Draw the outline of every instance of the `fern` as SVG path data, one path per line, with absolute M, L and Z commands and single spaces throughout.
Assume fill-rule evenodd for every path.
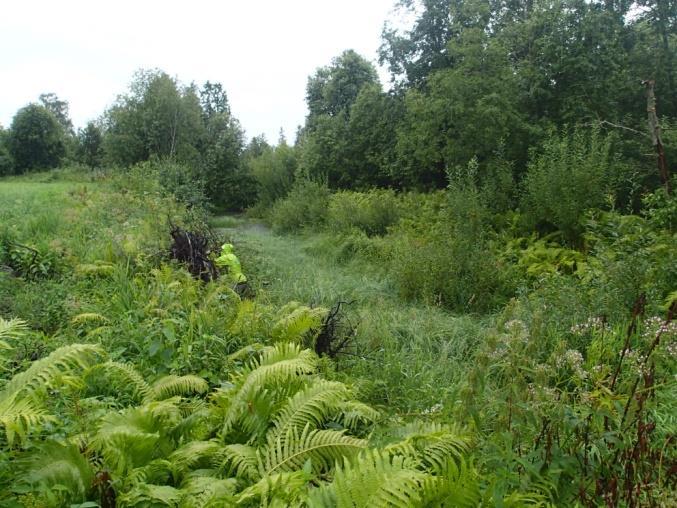
M 178 508 L 182 498 L 182 493 L 177 489 L 170 486 L 161 486 L 143 483 L 137 485 L 130 491 L 119 496 L 118 501 L 120 506 L 132 508 L 133 507 L 143 508 L 150 507 L 156 508 L 163 507 L 167 507 Z
M 71 323 L 76 325 L 80 324 L 89 323 L 99 323 L 106 324 L 110 321 L 104 316 L 100 314 L 96 313 L 88 312 L 90 313 L 82 313 L 75 316 L 71 319 Z
M 35 428 L 46 422 L 55 420 L 55 418 L 38 402 L 28 398 L 18 399 L 15 395 L 0 398 L 0 425 L 4 428 L 8 444 L 12 446 L 17 436 L 23 440 L 30 429 Z
M 418 468 L 436 473 L 441 473 L 447 471 L 449 462 L 452 461 L 458 464 L 462 463 L 468 450 L 467 439 L 457 435 L 451 428 L 438 424 L 428 424 L 424 425 L 414 425 L 404 430 L 407 434 L 403 440 L 385 447 L 385 452 L 404 456 L 418 460 Z
M 366 447 L 366 441 L 345 435 L 341 432 L 329 430 L 313 430 L 308 423 L 300 433 L 298 429 L 291 427 L 283 434 L 274 432 L 269 436 L 267 446 L 259 453 L 259 467 L 263 476 L 281 472 L 289 472 L 301 469 L 309 459 L 316 474 L 330 470 L 336 462 L 355 455 Z
M 16 375 L 8 382 L 0 393 L 0 425 L 4 427 L 8 443 L 12 445 L 16 436 L 23 439 L 29 430 L 49 420 L 53 419 L 37 400 L 35 396 L 36 392 L 53 386 L 58 379 L 80 369 L 85 369 L 94 362 L 101 352 L 99 348 L 91 345 L 74 344 L 59 348 L 48 356 L 33 363 L 27 370 Z
M 275 419 L 274 424 L 280 433 L 284 433 L 291 427 L 302 429 L 308 424 L 313 428 L 319 428 L 344 402 L 349 395 L 347 387 L 341 383 L 322 380 L 316 380 L 290 398 L 284 407 L 280 410 Z
M 280 342 L 287 342 L 304 343 L 304 339 L 314 331 L 319 330 L 324 318 L 328 312 L 326 308 L 312 308 L 300 305 L 298 302 L 290 302 L 281 309 L 279 313 L 280 317 L 271 330 L 271 335 L 274 340 Z M 303 344 L 310 347 L 313 344 Z
M 227 479 L 219 479 L 207 477 L 196 477 L 190 479 L 182 485 L 181 493 L 182 495 L 181 508 L 221 508 L 229 506 L 235 506 L 235 500 L 234 495 L 237 484 L 237 480 L 231 478 Z
M 302 502 L 306 500 L 307 486 L 310 477 L 304 470 L 294 472 L 281 473 L 265 476 L 255 484 L 250 486 L 245 489 L 237 496 L 236 501 L 237 505 L 242 506 L 288 507 L 297 506 L 305 506 Z
M 333 483 L 320 487 L 310 494 L 310 505 L 316 507 L 356 508 L 378 506 L 383 506 L 409 508 L 420 505 L 422 500 L 421 489 L 429 475 L 412 467 L 409 461 L 404 456 L 394 456 L 374 450 L 363 453 L 352 465 L 347 459 L 335 472 Z
M 107 387 L 120 391 L 126 391 L 131 392 L 134 400 L 140 401 L 150 397 L 151 393 L 151 388 L 141 375 L 132 365 L 113 361 L 109 361 L 94 366 L 86 372 L 84 377 L 87 384 L 90 378 L 98 382 L 105 380 Z
M 250 446 L 239 444 L 230 444 L 223 447 L 223 461 L 220 467 L 220 471 L 226 475 L 248 480 L 253 481 L 258 481 L 261 477 L 258 467 L 258 458 L 256 448 Z
M 31 486 L 47 492 L 53 490 L 58 486 L 61 491 L 66 494 L 68 503 L 84 502 L 90 492 L 95 473 L 88 461 L 80 452 L 76 444 L 63 444 L 53 441 L 48 441 L 33 452 L 20 464 L 23 470 L 22 481 Z
M 173 477 L 177 480 L 181 479 L 198 466 L 210 468 L 218 466 L 222 463 L 224 454 L 224 446 L 220 443 L 216 441 L 192 441 L 173 452 L 168 458 L 172 472 Z
M 160 432 L 162 425 L 149 409 L 144 407 L 128 409 L 121 412 L 108 414 L 103 418 L 98 430 L 94 436 L 91 443 L 92 448 L 102 454 L 105 461 L 112 470 L 119 475 L 123 475 L 135 468 L 146 465 L 158 456 L 162 437 Z
M 341 410 L 337 419 L 345 427 L 352 430 L 356 430 L 361 425 L 369 425 L 374 423 L 381 417 L 378 411 L 361 402 L 353 400 L 349 400 L 342 403 L 340 408 Z
M 316 368 L 316 358 L 310 350 L 303 350 L 296 344 L 279 344 L 274 347 L 264 349 L 259 358 L 251 361 L 248 365 L 235 379 L 235 388 L 228 401 L 228 408 L 225 414 L 222 433 L 226 436 L 238 421 L 244 418 L 250 413 L 250 409 L 258 397 L 265 394 L 266 387 L 287 386 L 295 380 L 298 376 L 314 372 Z
M 10 394 L 22 395 L 31 394 L 38 390 L 50 387 L 58 378 L 75 370 L 86 369 L 103 353 L 99 347 L 86 344 L 72 344 L 57 349 L 45 358 L 33 362 L 27 370 L 13 377 L 0 394 L 0 399 Z
M 7 344 L 4 340 L 10 339 L 14 339 L 22 337 L 28 329 L 28 325 L 25 321 L 18 319 L 7 320 L 0 317 L 0 342 Z
M 169 375 L 162 378 L 155 382 L 146 396 L 147 402 L 153 400 L 157 401 L 180 395 L 186 395 L 194 393 L 204 394 L 209 388 L 207 381 L 199 377 L 190 375 L 182 376 Z

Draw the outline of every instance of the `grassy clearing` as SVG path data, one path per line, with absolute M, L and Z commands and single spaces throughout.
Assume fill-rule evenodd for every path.
M 466 364 L 493 318 L 452 314 L 440 307 L 402 301 L 387 274 L 375 264 L 356 259 L 345 262 L 335 260 L 331 244 L 336 239 L 328 235 L 277 236 L 265 227 L 255 223 L 238 221 L 235 227 L 223 230 L 233 241 L 240 252 L 244 271 L 251 275 L 260 300 L 279 306 L 293 299 L 311 306 L 330 307 L 340 301 L 352 303 L 346 308 L 350 319 L 355 326 L 355 355 L 341 356 L 339 363 L 339 374 L 359 379 L 364 397 L 392 413 L 405 414 L 420 413 L 433 406 L 451 409 L 455 405 L 458 388 L 463 378 Z
M 598 315 L 600 296 L 611 298 L 607 308 L 624 309 L 636 283 L 648 278 L 657 295 L 673 280 L 655 260 L 655 252 L 671 253 L 669 232 L 648 230 L 643 219 L 622 220 L 612 216 L 600 225 L 625 235 L 597 236 L 597 250 L 586 258 L 587 265 L 610 276 L 592 279 L 543 269 L 538 255 L 539 287 L 527 286 L 498 313 L 456 314 L 425 299 L 405 301 L 385 259 L 394 241 L 409 253 L 414 276 L 421 271 L 420 255 L 406 240 L 422 232 L 415 223 L 411 235 L 368 235 L 348 227 L 345 233 L 306 230 L 300 235 L 276 236 L 264 225 L 241 217 L 212 219 L 225 240 L 231 241 L 258 296 L 240 300 L 225 277 L 205 284 L 166 258 L 169 224 L 199 227 L 201 214 L 192 214 L 148 175 L 137 170 L 115 178 L 59 173 L 0 182 L 2 204 L 0 296 L 0 505 L 9 500 L 33 506 L 66 506 L 105 498 L 91 486 L 91 475 L 110 474 L 122 506 L 156 506 L 162 496 L 171 496 L 173 506 L 189 506 L 195 489 L 229 489 L 234 505 L 322 506 L 312 492 L 320 483 L 329 500 L 339 486 L 329 482 L 336 459 L 358 456 L 345 478 L 366 477 L 374 485 L 383 485 L 382 468 L 403 467 L 402 475 L 425 475 L 432 483 L 412 483 L 410 496 L 419 496 L 435 486 L 453 498 L 462 490 L 478 506 L 571 505 L 583 490 L 590 496 L 598 484 L 634 471 L 630 484 L 651 476 L 654 496 L 670 495 L 667 472 L 673 462 L 676 327 L 662 319 L 656 303 L 642 314 Z M 351 348 L 335 362 L 313 355 L 325 314 L 337 301 L 350 302 L 345 311 L 354 331 Z M 282 452 L 305 458 L 325 438 L 327 454 L 294 462 L 274 492 L 266 489 L 271 475 L 292 457 L 272 456 L 284 440 L 294 444 Z M 268 455 L 269 466 L 257 470 L 234 467 L 259 453 Z M 12 401 L 28 401 L 29 419 L 14 420 Z M 44 476 L 36 469 L 43 457 L 64 468 Z M 35 372 L 39 372 L 28 393 L 12 391 Z M 205 466 L 221 464 L 226 455 L 231 466 L 205 476 Z M 370 200 L 343 195 L 352 208 Z M 11 317 L 27 320 L 30 330 L 8 321 Z M 376 466 L 374 452 L 390 461 Z M 280 427 L 287 417 L 301 426 Z M 444 249 L 433 260 L 446 263 Z M 444 483 L 451 476 L 466 486 Z M 314 430 L 302 437 L 307 422 Z M 199 460 L 184 462 L 199 451 Z M 72 481 L 68 488 L 52 488 Z

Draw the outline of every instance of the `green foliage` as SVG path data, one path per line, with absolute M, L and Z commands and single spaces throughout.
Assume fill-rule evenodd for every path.
M 10 142 L 10 132 L 0 126 L 0 176 L 10 175 L 14 173 L 14 162 L 11 153 L 9 144 Z
M 334 194 L 330 196 L 326 227 L 334 231 L 343 231 L 357 229 L 370 236 L 386 234 L 388 228 L 396 224 L 404 213 L 404 203 L 397 197 L 393 191 L 379 190 L 373 190 L 362 193 L 343 191 Z
M 91 168 L 95 168 L 100 167 L 103 159 L 103 137 L 102 132 L 99 126 L 93 122 L 88 122 L 85 128 L 78 131 L 78 141 L 77 154 L 78 160 Z
M 297 156 L 295 148 L 288 146 L 283 140 L 275 148 L 267 147 L 261 153 L 251 158 L 248 162 L 249 169 L 257 185 L 257 203 L 264 208 L 272 206 L 277 200 L 285 198 L 292 188 L 297 167 Z
M 274 230 L 280 232 L 292 232 L 300 229 L 313 227 L 321 224 L 326 220 L 329 197 L 329 191 L 326 186 L 310 180 L 303 179 L 297 181 L 286 198 L 275 203 L 269 213 L 270 220 Z
M 452 184 L 445 194 L 439 194 L 436 199 L 428 200 L 413 218 L 401 221 L 394 229 L 389 244 L 390 270 L 403 297 L 421 299 L 431 304 L 436 304 L 459 310 L 490 310 L 505 302 L 512 290 L 511 274 L 501 269 L 501 263 L 492 246 L 491 232 L 488 226 L 488 210 L 474 184 L 460 181 Z
M 3 386 L 0 392 L 0 424 L 4 431 L 4 437 L 8 445 L 12 446 L 16 440 L 25 440 L 29 432 L 46 422 L 55 418 L 47 412 L 43 404 L 45 389 L 52 388 L 58 385 L 62 377 L 82 369 L 93 363 L 97 356 L 102 352 L 96 346 L 73 344 L 58 349 L 45 358 L 35 362 L 25 371 L 15 375 Z M 4 335 L 8 335 L 7 323 L 3 321 Z M 13 325 L 14 330 L 16 334 L 16 325 Z
M 664 229 L 673 232 L 677 229 L 677 199 L 674 194 L 669 195 L 664 188 L 660 188 L 652 193 L 644 196 L 643 202 L 644 208 L 643 213 L 649 220 L 652 226 L 658 229 Z
M 137 71 L 130 86 L 129 93 L 119 97 L 117 101 L 105 114 L 104 122 L 105 128 L 104 147 L 108 160 L 115 164 L 126 166 L 146 160 L 153 156 L 185 159 L 194 156 L 196 145 L 200 136 L 204 131 L 199 100 L 193 87 L 181 87 L 176 80 L 160 70 Z
M 577 129 L 571 134 L 566 133 L 561 136 L 553 133 L 544 144 L 542 153 L 533 152 L 524 181 L 524 196 L 521 204 L 529 224 L 547 230 L 554 227 L 563 232 L 569 241 L 576 241 L 582 232 L 582 219 L 585 212 L 592 208 L 604 208 L 613 192 L 611 185 L 612 158 L 610 154 L 611 140 L 610 136 L 603 137 L 598 130 Z
M 50 111 L 43 107 L 36 104 L 30 104 L 17 112 L 13 119 L 9 137 L 9 148 L 14 164 L 14 168 L 17 173 L 22 173 L 35 170 L 53 168 L 58 166 L 65 153 L 64 135 L 62 127 Z

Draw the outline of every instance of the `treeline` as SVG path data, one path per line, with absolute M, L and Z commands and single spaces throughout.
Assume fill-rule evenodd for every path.
M 57 167 L 64 164 L 81 163 L 92 168 L 107 167 L 127 168 L 148 161 L 173 161 L 165 178 L 190 183 L 193 196 L 198 195 L 210 200 L 214 205 L 240 209 L 248 204 L 253 191 L 251 180 L 244 170 L 245 133 L 239 122 L 231 113 L 226 92 L 221 84 L 208 82 L 199 87 L 194 84 L 184 85 L 160 70 L 143 70 L 136 73 L 127 92 L 119 96 L 100 118 L 87 124 L 85 128 L 75 131 L 68 113 L 68 103 L 51 94 L 41 94 L 39 102 L 28 105 L 17 112 L 9 129 L 1 131 L 0 154 L 0 174 L 18 174 Z
M 517 206 L 529 164 L 558 138 L 574 131 L 587 140 L 586 129 L 597 132 L 614 158 L 613 181 L 597 182 L 614 188 L 615 205 L 637 211 L 641 193 L 660 184 L 647 128 L 643 81 L 654 81 L 668 161 L 674 160 L 675 130 L 670 127 L 677 116 L 675 49 L 677 3 L 673 0 L 570 0 L 548 1 L 518 0 L 399 0 L 398 9 L 412 13 L 414 22 L 406 31 L 384 26 L 379 60 L 392 74 L 388 91 L 379 81 L 374 65 L 350 49 L 308 78 L 307 93 L 308 115 L 292 146 L 282 137 L 274 147 L 258 135 L 246 145 L 244 130 L 231 113 L 222 84 L 184 85 L 160 70 L 138 72 L 128 90 L 98 119 L 76 133 L 68 117 L 68 103 L 49 93 L 18 112 L 9 129 L 0 133 L 0 174 L 20 173 L 38 168 L 54 167 L 66 160 L 93 166 L 128 167 L 143 161 L 169 159 L 183 166 L 181 178 L 198 187 L 192 194 L 203 195 L 219 208 L 244 209 L 258 203 L 263 209 L 287 195 L 299 179 L 319 182 L 331 189 L 363 190 L 374 187 L 427 191 L 446 187 L 451 176 L 473 161 L 476 184 L 493 190 L 492 200 L 506 210 Z
M 349 50 L 309 78 L 307 90 L 309 115 L 296 143 L 297 174 L 326 183 L 332 189 L 366 189 L 374 186 L 422 190 L 446 187 L 449 177 L 474 159 L 478 165 L 475 177 L 479 185 L 501 186 L 506 206 L 514 206 L 517 189 L 526 174 L 531 151 L 539 150 L 566 129 L 601 129 L 603 135 L 614 132 L 612 152 L 622 163 L 615 166 L 624 187 L 618 197 L 625 204 L 638 205 L 633 190 L 651 188 L 659 183 L 654 158 L 650 156 L 643 80 L 654 80 L 659 112 L 668 127 L 677 114 L 677 96 L 675 92 L 675 41 L 677 10 L 675 2 L 583 1 L 402 0 L 399 7 L 417 14 L 412 28 L 404 32 L 385 26 L 379 60 L 391 70 L 391 89 L 385 92 L 371 63 Z M 674 130 L 664 128 L 665 144 L 674 147 Z

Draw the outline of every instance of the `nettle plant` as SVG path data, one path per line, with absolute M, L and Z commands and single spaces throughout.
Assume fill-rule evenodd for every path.
M 542 339 L 536 340 L 525 323 L 515 319 L 506 321 L 477 355 L 477 366 L 471 373 L 464 393 L 467 405 L 483 440 L 483 466 L 498 472 L 492 488 L 495 493 L 530 484 L 567 504 L 577 502 L 585 506 L 598 506 L 601 500 L 609 506 L 670 505 L 674 500 L 675 436 L 674 375 L 677 358 L 677 324 L 674 320 L 677 303 L 673 303 L 665 317 L 644 317 L 645 297 L 636 302 L 629 324 L 610 324 L 598 315 L 576 325 L 550 349 Z
M 277 506 L 474 506 L 480 502 L 478 475 L 468 462 L 468 440 L 448 427 L 430 424 L 413 427 L 380 449 L 370 447 L 367 438 L 380 413 L 355 399 L 351 389 L 343 383 L 325 380 L 317 375 L 318 357 L 311 351 L 289 342 L 267 347 L 248 347 L 229 357 L 224 365 L 229 381 L 213 389 L 201 377 L 167 375 L 150 384 L 130 365 L 107 360 L 104 352 L 96 346 L 76 344 L 60 348 L 11 378 L 0 392 L 0 504 L 29 506 L 174 507 Z M 22 334 L 21 323 L 0 321 L 2 347 L 11 352 L 11 342 Z

